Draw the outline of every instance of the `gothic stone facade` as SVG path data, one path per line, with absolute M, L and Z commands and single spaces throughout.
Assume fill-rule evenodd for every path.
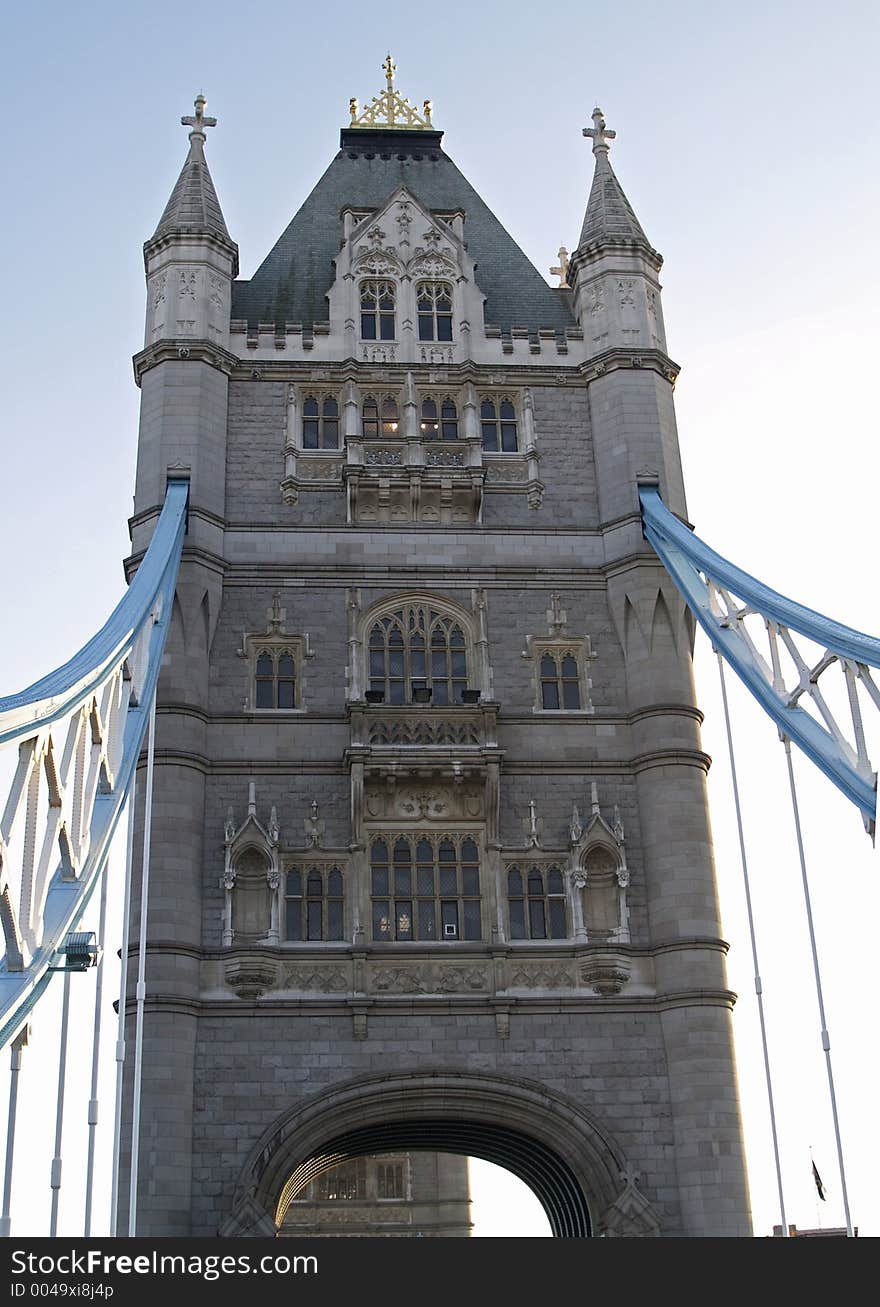
M 453 164 L 432 127 L 344 129 L 339 154 L 252 280 L 243 282 L 204 158 L 205 121 L 197 105 L 188 160 L 145 256 L 148 287 L 146 345 L 135 361 L 142 403 L 131 567 L 147 546 L 169 475 L 190 477 L 189 523 L 158 703 L 138 1232 L 157 1235 L 274 1233 L 291 1178 L 350 1128 L 397 1123 L 401 1148 L 414 1147 L 423 1121 L 445 1121 L 449 1134 L 483 1128 L 489 1158 L 561 1157 L 585 1201 L 593 1234 L 744 1235 L 750 1228 L 727 988 L 690 655 L 692 632 L 682 601 L 641 535 L 637 483 L 652 478 L 673 510 L 686 513 L 657 273 L 660 265 L 611 170 L 602 118 L 593 133 L 596 175 L 580 242 L 557 290 L 542 279 Z

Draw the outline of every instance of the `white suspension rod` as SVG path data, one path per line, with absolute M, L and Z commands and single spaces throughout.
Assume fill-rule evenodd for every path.
M 13 1042 L 11 1048 L 10 1092 L 9 1099 L 7 1137 L 2 1216 L 0 1216 L 0 1238 L 8 1238 L 11 1233 L 11 1208 L 12 1180 L 17 1110 L 18 1084 L 23 1050 L 29 1041 L 30 1027 L 26 1025 Z
M 105 940 L 109 863 L 109 857 L 102 872 L 98 942 L 99 955 L 96 978 L 92 1054 L 91 1083 L 87 1117 L 88 1129 L 88 1142 L 84 1222 L 84 1236 L 89 1237 L 91 1230 L 92 1203 L 96 1139 L 99 1106 L 98 1093 L 100 1046 L 103 1011 L 102 1007 L 104 960 L 103 952 Z
M 137 1196 L 142 1067 L 144 1010 L 146 993 L 145 980 L 150 848 L 153 786 L 156 704 L 156 691 L 154 690 L 150 713 L 144 817 L 138 968 L 138 977 L 136 989 L 136 1022 L 131 1147 L 130 1188 L 128 1230 L 129 1237 L 135 1237 L 137 1217 Z
M 843 1199 L 848 1237 L 853 1237 L 853 1229 L 851 1220 L 832 1068 L 829 1033 L 827 1027 L 808 881 L 790 744 L 789 738 L 782 734 L 782 741 L 785 749 L 804 894 L 821 1028 L 821 1040 L 825 1058 Z
M 109 1232 L 111 1237 L 115 1237 L 117 1232 L 120 1154 L 124 1062 L 126 1054 L 125 1033 L 128 958 L 130 924 L 130 906 L 136 795 L 136 773 L 132 777 L 128 802 L 126 856 L 123 914 L 123 931 L 122 938 L 116 1050 L 116 1075 L 112 1164 L 111 1175 L 111 1202 Z
M 50 1184 L 52 1192 L 50 1227 L 50 1237 L 57 1237 L 58 1214 L 62 1165 L 61 1152 L 63 1125 L 70 997 L 70 971 L 65 969 L 64 974 L 59 1063 L 54 1154 L 51 1167 Z
M 750 938 L 754 969 L 754 982 L 758 1009 L 774 1156 L 780 1212 L 781 1226 L 784 1238 L 789 1236 L 785 1208 L 775 1111 L 763 1001 L 763 995 L 754 922 L 747 857 L 743 829 L 742 815 L 723 661 L 720 651 L 715 649 L 719 670 L 738 832 Z

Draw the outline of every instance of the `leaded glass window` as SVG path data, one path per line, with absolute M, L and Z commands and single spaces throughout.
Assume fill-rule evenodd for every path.
M 482 441 L 484 450 L 491 452 L 516 452 L 518 447 L 516 411 L 511 399 L 505 397 L 499 400 L 492 398 L 484 398 L 481 403 L 480 410 Z
M 394 340 L 396 335 L 395 326 L 395 305 L 396 293 L 394 283 L 386 280 L 370 280 L 362 283 L 360 290 L 361 325 L 361 337 L 365 340 Z
M 459 436 L 459 424 L 456 403 L 447 395 L 439 405 L 435 397 L 427 397 L 422 401 L 420 427 L 420 432 L 423 439 L 435 439 L 439 437 L 445 440 L 457 440 Z
M 259 709 L 292 709 L 296 707 L 296 662 L 293 650 L 282 648 L 266 648 L 258 650 L 255 663 L 255 706 Z
M 438 282 L 426 282 L 420 284 L 417 289 L 418 319 L 418 332 L 420 341 L 451 342 L 453 338 L 452 323 L 452 287 L 446 283 Z
M 541 707 L 548 710 L 568 709 L 577 710 L 581 708 L 580 679 L 577 659 L 569 652 L 552 653 L 548 651 L 543 654 L 540 661 Z
M 344 902 L 342 873 L 338 867 L 329 868 L 313 866 L 305 867 L 299 864 L 287 868 L 285 887 L 286 939 L 292 941 L 342 940 L 344 936 L 343 906 Z
M 562 939 L 567 937 L 565 890 L 562 872 L 558 867 L 543 868 L 532 866 L 525 870 L 512 866 L 508 872 L 508 902 L 511 939 Z
M 454 617 L 428 605 L 415 603 L 405 605 L 378 618 L 371 627 L 368 641 L 369 689 L 383 693 L 386 703 L 400 704 L 414 702 L 414 690 L 431 689 L 431 701 L 436 705 L 460 703 L 468 682 L 467 643 L 462 627 Z
M 307 395 L 303 402 L 303 437 L 302 441 L 304 449 L 337 449 L 339 445 L 339 407 L 337 399 L 332 396 L 324 396 L 320 402 L 315 395 Z
M 479 855 L 476 843 L 470 836 L 459 837 L 400 836 L 374 839 L 370 850 L 373 939 L 381 941 L 478 940 L 482 938 Z

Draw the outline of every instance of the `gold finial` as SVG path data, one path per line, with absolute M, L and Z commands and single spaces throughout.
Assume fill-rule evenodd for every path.
M 390 52 L 382 65 L 387 84 L 386 88 L 360 111 L 358 99 L 352 97 L 349 102 L 350 124 L 351 128 L 425 130 L 433 130 L 432 117 L 432 102 L 427 98 L 423 103 L 423 113 L 419 112 L 393 85 L 397 67 Z

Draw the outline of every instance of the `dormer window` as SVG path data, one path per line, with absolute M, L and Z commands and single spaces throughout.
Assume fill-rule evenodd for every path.
M 361 283 L 360 294 L 361 318 L 361 336 L 363 340 L 393 341 L 396 337 L 395 302 L 396 295 L 394 283 L 386 280 L 369 280 Z
M 500 399 L 486 398 L 482 399 L 480 412 L 482 441 L 483 449 L 490 452 L 516 452 L 518 447 L 516 411 L 513 403 L 507 396 Z
M 339 445 L 339 402 L 332 396 L 324 396 L 320 403 L 315 395 L 307 395 L 303 402 L 303 449 L 337 449 Z
M 451 342 L 453 338 L 452 327 L 452 288 L 445 282 L 423 282 L 417 287 L 419 341 L 428 341 Z

